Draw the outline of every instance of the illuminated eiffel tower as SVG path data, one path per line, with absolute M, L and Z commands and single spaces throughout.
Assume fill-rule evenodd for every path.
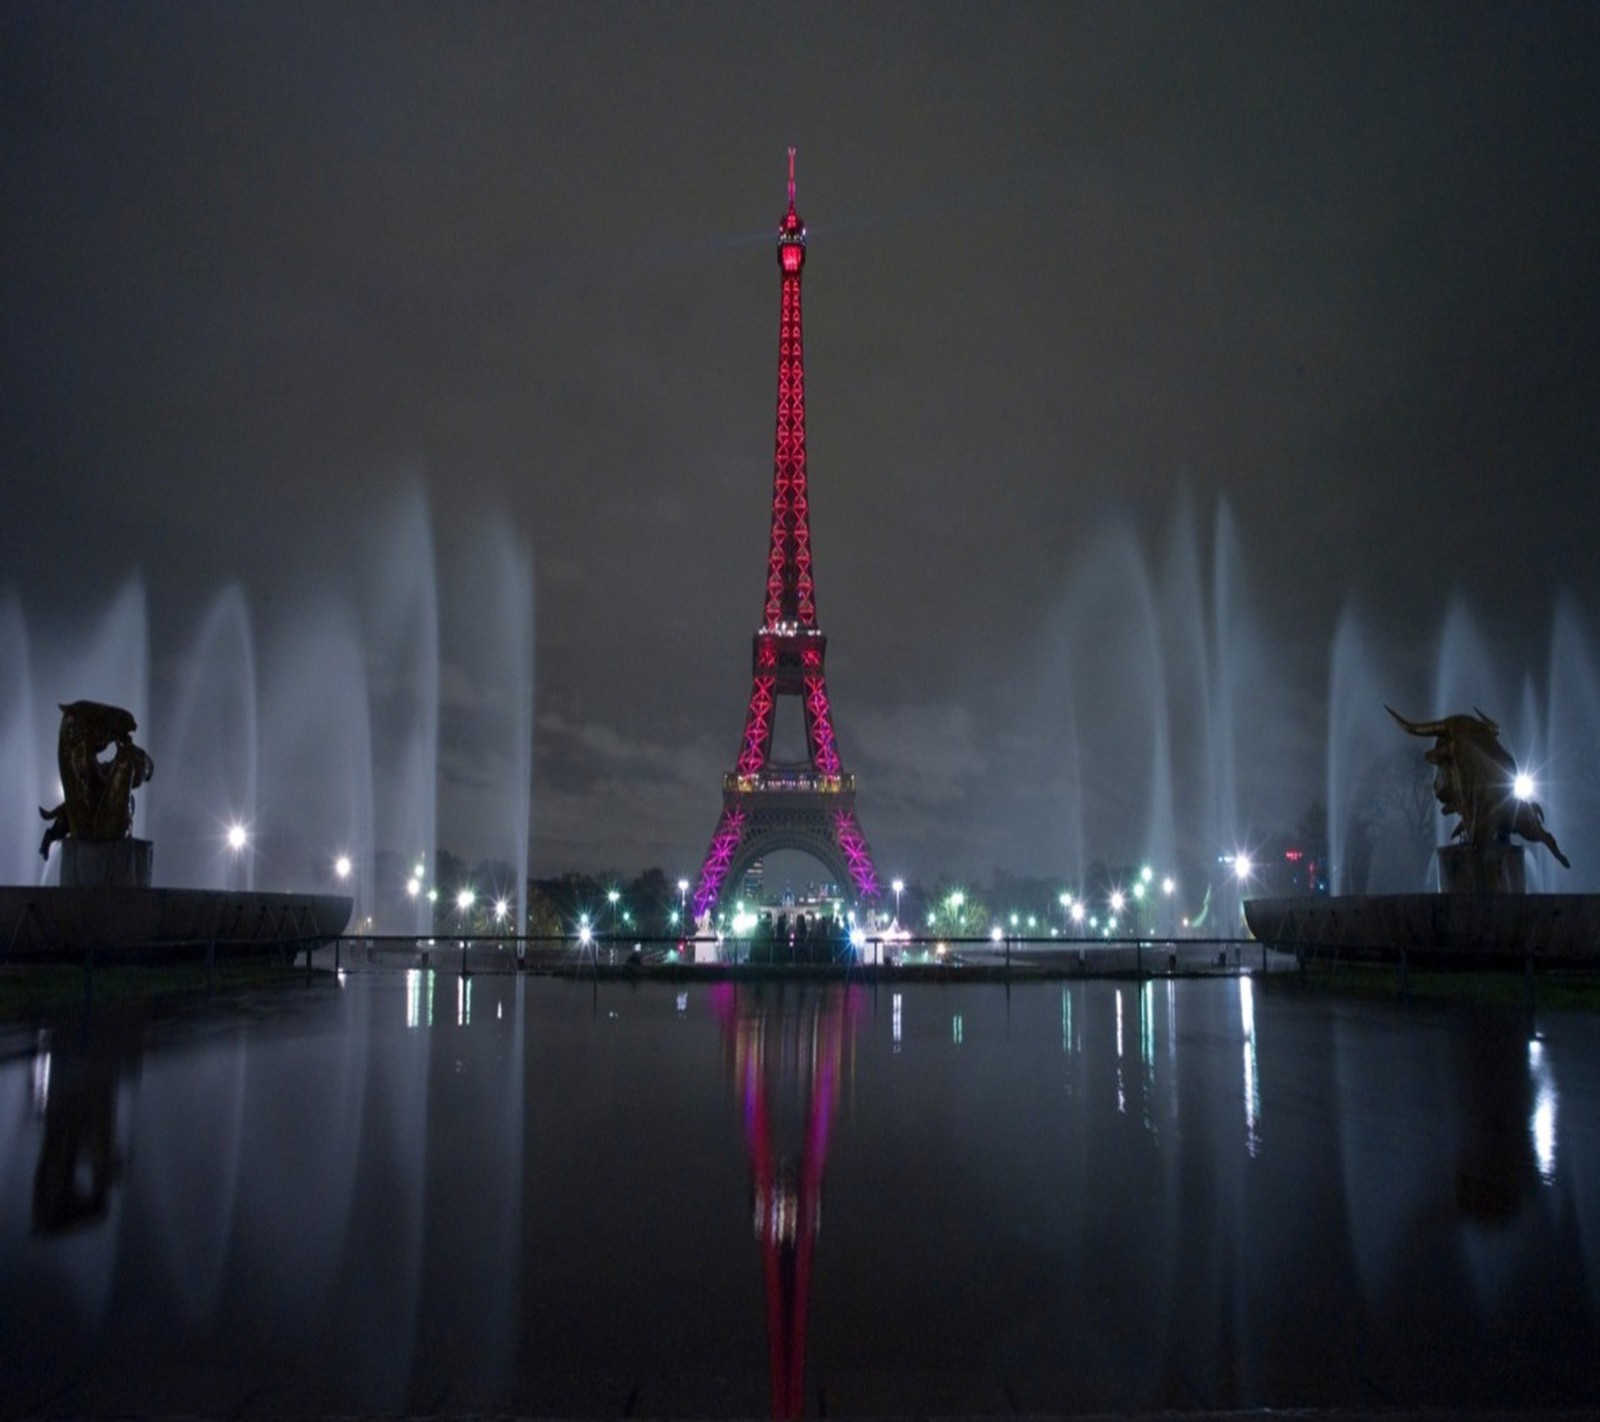
M 812 567 L 807 476 L 801 281 L 806 255 L 806 229 L 795 208 L 794 152 L 789 150 L 788 210 L 778 229 L 777 254 L 781 278 L 780 328 L 773 503 L 763 622 L 754 634 L 752 690 L 735 770 L 724 777 L 722 811 L 697 881 L 693 903 L 697 919 L 709 914 L 756 860 L 781 849 L 799 850 L 822 862 L 842 888 L 847 883 L 859 900 L 876 900 L 879 887 L 871 855 L 856 818 L 854 777 L 844 770 L 837 750 L 824 670 L 826 638 L 817 624 Z M 807 761 L 783 766 L 772 761 L 773 722 L 778 697 L 800 697 L 805 719 Z

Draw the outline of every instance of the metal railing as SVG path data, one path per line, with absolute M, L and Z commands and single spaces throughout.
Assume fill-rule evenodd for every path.
M 1199 976 L 1275 970 L 1294 966 L 1294 957 L 1252 940 L 1191 938 L 1030 938 L 866 936 L 855 948 L 842 939 L 819 937 L 782 943 L 760 938 L 719 940 L 595 933 L 588 936 L 347 935 L 314 951 L 319 966 L 347 972 L 425 967 L 471 973 L 669 972 L 680 975 L 806 971 L 911 973 L 944 972 L 977 976 L 1001 972 L 1044 977 L 1089 976 Z

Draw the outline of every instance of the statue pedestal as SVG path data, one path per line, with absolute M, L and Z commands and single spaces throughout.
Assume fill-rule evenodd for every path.
M 64 888 L 106 887 L 147 889 L 152 885 L 153 842 L 147 839 L 129 838 L 107 841 L 80 840 L 70 837 L 61 841 L 60 885 Z
M 1437 849 L 1439 888 L 1441 893 L 1506 894 L 1525 894 L 1526 888 L 1523 846 L 1494 844 L 1480 848 L 1469 845 L 1452 844 Z

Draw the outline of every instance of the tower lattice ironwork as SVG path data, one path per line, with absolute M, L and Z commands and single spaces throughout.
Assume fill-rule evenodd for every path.
M 753 640 L 753 684 L 735 770 L 724 777 L 722 811 L 697 881 L 693 902 L 697 918 L 712 912 L 722 896 L 756 860 L 781 849 L 797 849 L 814 857 L 861 900 L 876 900 L 880 891 L 870 851 L 856 817 L 854 777 L 844 770 L 836 743 L 824 667 L 826 639 L 817 622 L 809 521 L 801 283 L 806 254 L 806 229 L 795 208 L 794 149 L 789 150 L 788 208 L 776 235 L 781 288 L 773 503 L 763 618 Z M 800 697 L 805 722 L 807 761 L 781 765 L 772 759 L 774 717 L 779 697 Z

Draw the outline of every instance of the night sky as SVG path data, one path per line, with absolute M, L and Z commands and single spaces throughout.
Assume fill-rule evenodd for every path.
M 1445 628 L 1466 652 L 1445 682 L 1506 721 L 1546 696 L 1558 609 L 1593 655 L 1600 603 L 1595 557 L 1600 368 L 1600 12 L 1592 5 L 663 6 L 7 5 L 0 13 L 1 602 L 21 609 L 38 671 L 138 574 L 148 591 L 154 717 L 206 607 L 233 581 L 244 587 L 261 647 L 417 554 L 416 539 L 384 533 L 425 499 L 443 607 L 439 842 L 469 856 L 503 852 L 486 797 L 505 772 L 472 735 L 483 692 L 449 632 L 465 618 L 449 592 L 486 521 L 532 553 L 536 638 L 533 869 L 696 869 L 739 745 L 768 541 L 785 150 L 798 148 L 799 209 L 811 230 L 804 299 L 816 594 L 841 749 L 883 874 L 1063 873 L 1076 860 L 1140 855 L 1160 697 L 1181 806 L 1222 686 L 1231 687 L 1241 835 L 1286 828 L 1323 794 L 1330 649 L 1347 608 L 1358 611 L 1373 695 L 1419 717 L 1468 707 L 1430 704 Z M 41 684 L 43 702 L 118 692 Z M 285 670 L 263 651 L 262 696 Z

